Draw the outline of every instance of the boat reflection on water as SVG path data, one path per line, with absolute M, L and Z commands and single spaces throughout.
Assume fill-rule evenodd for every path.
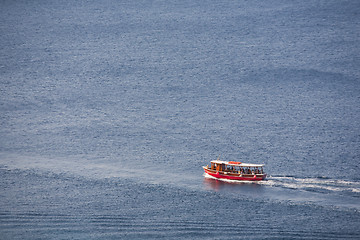
M 212 190 L 218 192 L 224 191 L 237 192 L 254 194 L 258 194 L 264 191 L 264 186 L 253 181 L 246 181 L 224 180 L 220 180 L 216 179 L 205 173 L 204 175 L 204 179 L 203 183 L 206 190 Z

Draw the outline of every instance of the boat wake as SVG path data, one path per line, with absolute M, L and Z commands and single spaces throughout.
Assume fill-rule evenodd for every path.
M 343 192 L 358 193 L 360 197 L 360 181 L 340 180 L 336 179 L 320 178 L 301 178 L 285 176 L 269 176 L 267 180 L 260 182 L 260 184 L 277 187 L 282 187 L 290 189 L 296 189 L 309 191 L 324 192 Z
M 360 181 L 340 180 L 335 179 L 319 178 L 302 178 L 286 176 L 269 176 L 266 180 L 262 181 L 243 181 L 224 179 L 219 179 L 204 173 L 204 177 L 224 182 L 232 183 L 247 184 L 255 184 L 267 186 L 284 188 L 289 189 L 295 189 L 307 191 L 318 192 L 345 192 L 352 193 L 360 197 Z

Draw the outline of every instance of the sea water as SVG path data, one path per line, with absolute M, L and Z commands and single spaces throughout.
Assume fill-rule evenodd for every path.
M 32 1 L 13 0 L 0 2 L 0 239 L 294 239 L 360 239 L 360 70 L 360 5 L 358 1 L 162 1 L 92 0 Z M 259 183 L 216 180 L 204 174 L 202 168 L 221 155 L 219 159 L 264 164 L 268 179 Z

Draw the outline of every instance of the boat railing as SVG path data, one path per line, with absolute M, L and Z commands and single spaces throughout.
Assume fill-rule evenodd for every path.
M 258 176 L 262 176 L 266 174 L 267 173 L 263 173 L 265 172 L 259 170 L 258 172 L 254 171 L 254 170 L 250 172 L 248 171 L 242 170 L 244 171 L 226 169 L 224 170 L 218 170 L 209 168 L 209 166 L 205 167 L 209 170 L 220 173 L 221 174 L 240 174 L 245 176 L 247 175 L 252 176 L 256 175 Z

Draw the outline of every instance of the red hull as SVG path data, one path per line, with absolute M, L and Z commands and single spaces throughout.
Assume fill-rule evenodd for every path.
M 230 175 L 224 174 L 217 172 L 209 171 L 208 169 L 204 168 L 204 171 L 211 176 L 216 177 L 214 178 L 225 179 L 233 180 L 246 181 L 260 181 L 265 179 L 266 178 L 266 174 L 260 175 L 261 176 L 252 175 L 251 177 L 239 176 Z

